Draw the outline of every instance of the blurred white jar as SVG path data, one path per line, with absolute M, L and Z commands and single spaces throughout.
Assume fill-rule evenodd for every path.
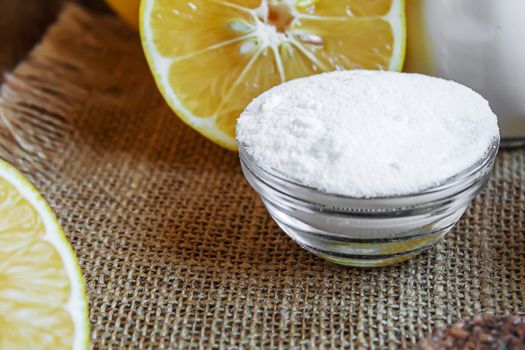
M 512 145 L 525 144 L 525 0 L 407 0 L 407 12 L 408 38 L 405 70 L 438 76 L 457 81 L 472 88 L 489 100 L 492 108 L 498 116 L 503 144 Z

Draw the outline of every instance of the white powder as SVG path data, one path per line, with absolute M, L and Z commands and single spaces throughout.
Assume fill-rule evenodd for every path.
M 468 168 L 484 156 L 495 138 L 499 137 L 497 121 L 486 100 L 470 89 L 454 82 L 417 74 L 369 71 L 343 71 L 323 74 L 286 82 L 267 91 L 250 103 L 239 119 L 237 126 L 237 139 L 261 167 L 279 172 L 294 181 L 326 192 L 357 197 L 387 196 L 414 193 L 436 185 Z

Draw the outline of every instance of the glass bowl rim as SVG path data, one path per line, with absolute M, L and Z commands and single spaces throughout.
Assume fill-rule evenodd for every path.
M 457 174 L 445 179 L 437 185 L 428 187 L 422 191 L 396 195 L 375 196 L 367 197 L 357 197 L 323 191 L 311 186 L 305 185 L 295 181 L 281 172 L 274 169 L 263 168 L 246 150 L 246 144 L 237 140 L 239 152 L 239 156 L 248 168 L 254 168 L 272 178 L 276 179 L 292 187 L 295 187 L 301 190 L 310 192 L 335 199 L 357 201 L 392 200 L 397 200 L 410 199 L 438 194 L 451 188 L 455 185 L 459 185 L 469 180 L 492 163 L 498 153 L 500 141 L 500 137 L 494 137 L 489 147 L 486 151 L 483 157 L 473 164 Z M 467 183 L 465 187 L 469 187 Z

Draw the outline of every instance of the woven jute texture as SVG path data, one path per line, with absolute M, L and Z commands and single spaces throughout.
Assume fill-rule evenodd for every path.
M 302 250 L 273 223 L 259 199 L 242 176 L 237 155 L 207 141 L 176 118 L 158 93 L 144 59 L 138 36 L 113 17 L 91 14 L 74 5 L 69 5 L 33 52 L 7 78 L 1 89 L 0 112 L 0 155 L 24 172 L 53 207 L 80 261 L 87 286 L 93 347 L 99 349 L 138 348 L 199 348 L 234 349 L 261 348 L 337 348 L 408 349 L 434 329 L 476 314 L 515 314 L 525 312 L 525 150 L 503 151 L 498 156 L 494 174 L 486 191 L 474 201 L 456 228 L 434 249 L 398 266 L 376 269 L 359 269 L 333 265 Z

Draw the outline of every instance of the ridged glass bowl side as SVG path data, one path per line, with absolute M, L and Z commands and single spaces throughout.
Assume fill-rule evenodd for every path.
M 341 264 L 357 266 L 380 266 L 399 262 L 409 258 L 432 246 L 444 236 L 457 222 L 468 206 L 470 202 L 483 188 L 488 181 L 498 147 L 496 140 L 484 158 L 463 172 L 439 185 L 421 193 L 399 196 L 368 198 L 356 198 L 325 193 L 294 182 L 277 173 L 262 169 L 246 151 L 241 143 L 239 147 L 242 170 L 247 180 L 260 196 L 268 211 L 280 228 L 304 248 L 328 260 Z

